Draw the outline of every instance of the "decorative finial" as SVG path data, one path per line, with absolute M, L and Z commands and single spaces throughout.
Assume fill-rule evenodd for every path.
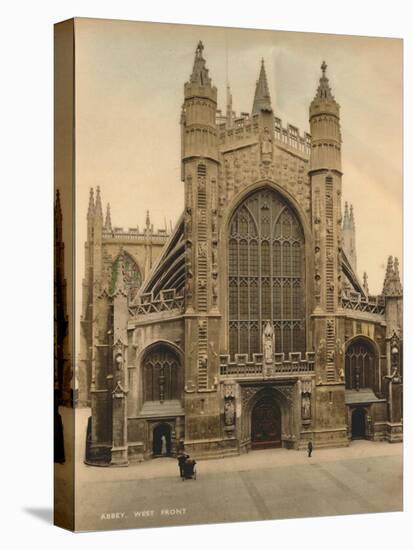
M 365 291 L 365 292 L 368 296 L 369 292 L 368 281 L 368 277 L 366 272 L 364 272 L 363 275 L 363 287 Z
M 211 80 L 208 74 L 208 70 L 206 67 L 206 63 L 203 55 L 204 45 L 200 39 L 196 48 L 195 55 L 194 63 L 192 73 L 189 82 L 199 84 L 202 86 L 211 86 Z
M 204 49 L 204 46 L 201 40 L 198 43 L 196 50 L 196 54 L 199 56 L 202 56 L 202 53 Z
M 92 218 L 94 215 L 95 206 L 94 197 L 94 191 L 92 187 L 90 188 L 89 197 L 89 201 L 88 210 L 87 214 L 88 218 Z
M 107 203 L 106 213 L 105 224 L 105 230 L 110 231 L 112 231 L 111 214 L 110 209 L 110 205 L 111 204 Z
M 95 213 L 95 214 L 97 217 L 98 218 L 103 218 L 102 205 L 101 201 L 100 188 L 98 184 L 96 191 Z
M 314 100 L 316 103 L 320 101 L 327 102 L 335 102 L 334 97 L 332 94 L 328 79 L 326 75 L 327 64 L 324 60 L 321 65 L 322 74 L 319 81 L 319 85 Z

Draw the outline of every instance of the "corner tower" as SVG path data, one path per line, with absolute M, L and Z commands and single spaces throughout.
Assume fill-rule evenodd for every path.
M 185 301 L 185 408 L 186 412 L 185 446 L 198 454 L 208 454 L 213 448 L 220 436 L 219 407 L 217 392 L 219 325 L 220 321 L 217 247 L 218 243 L 217 191 L 219 155 L 216 121 L 217 101 L 217 90 L 212 84 L 203 55 L 204 45 L 199 41 L 196 50 L 192 73 L 184 88 L 184 101 L 181 120 L 182 152 L 182 177 L 185 187 L 185 238 L 186 278 Z
M 315 438 L 317 446 L 347 444 L 344 381 L 344 320 L 337 315 L 341 304 L 341 252 L 342 248 L 341 219 L 341 196 L 342 188 L 340 108 L 332 93 L 326 73 L 327 66 L 324 61 L 321 66 L 322 73 L 316 94 L 310 106 L 309 114 L 311 137 L 310 178 L 313 210 L 312 217 L 314 244 L 314 281 L 315 309 L 313 313 L 314 329 L 314 348 L 316 352 L 316 400 Z

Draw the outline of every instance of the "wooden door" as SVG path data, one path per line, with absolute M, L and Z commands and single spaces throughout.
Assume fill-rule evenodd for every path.
M 264 398 L 257 403 L 252 411 L 251 428 L 251 440 L 253 449 L 260 449 L 264 448 L 277 447 L 281 446 L 281 417 L 279 409 L 275 401 L 269 398 Z

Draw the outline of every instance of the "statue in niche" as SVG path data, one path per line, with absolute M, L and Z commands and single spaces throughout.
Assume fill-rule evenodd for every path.
M 271 155 L 273 151 L 272 144 L 272 142 L 270 134 L 268 127 L 265 127 L 263 132 L 261 146 L 261 151 L 263 155 Z
M 302 395 L 302 418 L 303 420 L 307 420 L 311 418 L 311 404 L 310 395 L 307 393 Z
M 264 329 L 263 336 L 263 348 L 264 362 L 268 364 L 273 362 L 274 348 L 275 348 L 274 343 L 274 331 L 272 325 L 268 322 L 267 322 Z
M 233 397 L 228 399 L 225 399 L 224 410 L 224 422 L 226 426 L 233 426 L 235 423 L 235 406 Z

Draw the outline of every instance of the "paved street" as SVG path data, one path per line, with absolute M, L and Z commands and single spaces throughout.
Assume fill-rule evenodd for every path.
M 198 461 L 198 479 L 182 482 L 179 477 L 176 459 L 162 458 L 123 468 L 97 468 L 84 465 L 81 460 L 83 442 L 79 442 L 77 466 L 77 530 L 108 529 L 232 521 L 274 519 L 358 513 L 400 511 L 402 507 L 402 445 L 357 441 L 343 449 L 316 450 L 310 460 L 303 451 L 278 449 L 257 451 L 238 457 L 204 461 Z M 86 422 L 88 411 L 77 410 L 77 429 Z

